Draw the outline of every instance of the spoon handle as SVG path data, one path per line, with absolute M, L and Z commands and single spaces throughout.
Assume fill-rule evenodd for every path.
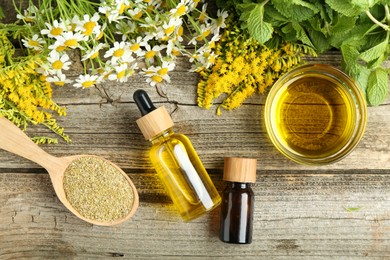
M 59 159 L 49 154 L 43 150 L 36 144 L 21 130 L 10 121 L 6 118 L 0 117 L 0 148 L 17 155 L 21 156 L 38 164 L 47 169 L 54 163 Z

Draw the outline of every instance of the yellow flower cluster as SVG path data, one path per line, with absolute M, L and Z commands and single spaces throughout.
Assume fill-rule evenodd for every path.
M 272 49 L 260 44 L 255 40 L 247 35 L 236 26 L 228 23 L 224 33 L 216 47 L 218 57 L 213 68 L 199 70 L 200 78 L 197 91 L 198 95 L 198 106 L 208 109 L 213 105 L 213 100 L 217 98 L 224 92 L 227 96 L 217 108 L 217 114 L 221 113 L 220 108 L 231 110 L 240 106 L 244 101 L 248 97 L 255 93 L 264 93 L 266 89 L 274 83 L 281 75 L 302 62 L 301 57 L 307 54 L 315 55 L 315 53 L 311 48 L 304 45 L 288 43 L 281 43 L 278 48 Z
M 37 73 L 37 69 L 42 62 L 39 56 L 31 55 L 26 57 L 14 58 L 15 49 L 4 31 L 0 31 L 0 116 L 4 116 L 25 129 L 29 123 L 38 124 L 43 124 L 56 133 L 63 137 L 66 141 L 70 141 L 68 136 L 64 134 L 63 129 L 57 125 L 56 121 L 52 117 L 51 112 L 55 112 L 61 116 L 66 115 L 65 108 L 61 107 L 52 100 L 52 89 L 50 85 L 41 74 Z M 53 139 L 40 137 L 35 141 L 44 142 L 53 142 Z

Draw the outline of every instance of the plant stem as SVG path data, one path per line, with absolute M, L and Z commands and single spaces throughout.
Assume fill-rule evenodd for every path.
M 370 12 L 371 11 L 367 10 L 366 13 L 369 18 L 376 24 L 381 27 L 385 30 L 388 31 L 390 30 L 390 26 L 385 24 L 384 24 L 376 19 Z
M 385 9 L 386 17 L 388 23 L 390 26 L 390 13 L 389 6 L 387 5 L 385 5 Z

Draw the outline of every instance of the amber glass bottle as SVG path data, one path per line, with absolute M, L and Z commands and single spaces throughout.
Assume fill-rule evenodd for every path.
M 220 238 L 223 242 L 241 244 L 250 244 L 252 241 L 253 217 L 254 203 L 254 194 L 249 184 L 256 182 L 256 159 L 231 157 L 229 158 L 225 158 L 224 165 L 224 174 L 223 178 L 226 183 L 226 187 L 223 192 L 222 198 L 220 222 Z
M 134 99 L 143 116 L 136 121 L 145 138 L 151 142 L 152 144 L 149 154 L 151 162 L 164 185 L 167 191 L 183 219 L 187 221 L 194 219 L 213 209 L 220 204 L 221 198 L 190 141 L 185 135 L 174 133 L 172 129 L 173 125 L 172 119 L 164 107 L 155 108 L 145 91 L 141 90 L 137 90 L 134 94 Z

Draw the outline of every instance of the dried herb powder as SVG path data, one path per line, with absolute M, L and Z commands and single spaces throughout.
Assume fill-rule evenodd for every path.
M 69 202 L 79 214 L 88 219 L 103 222 L 108 222 L 123 218 L 130 213 L 133 205 L 134 197 L 133 190 L 128 181 L 117 168 L 108 161 L 101 158 L 90 156 L 85 156 L 72 161 L 65 171 L 64 176 L 63 183 L 66 196 Z

